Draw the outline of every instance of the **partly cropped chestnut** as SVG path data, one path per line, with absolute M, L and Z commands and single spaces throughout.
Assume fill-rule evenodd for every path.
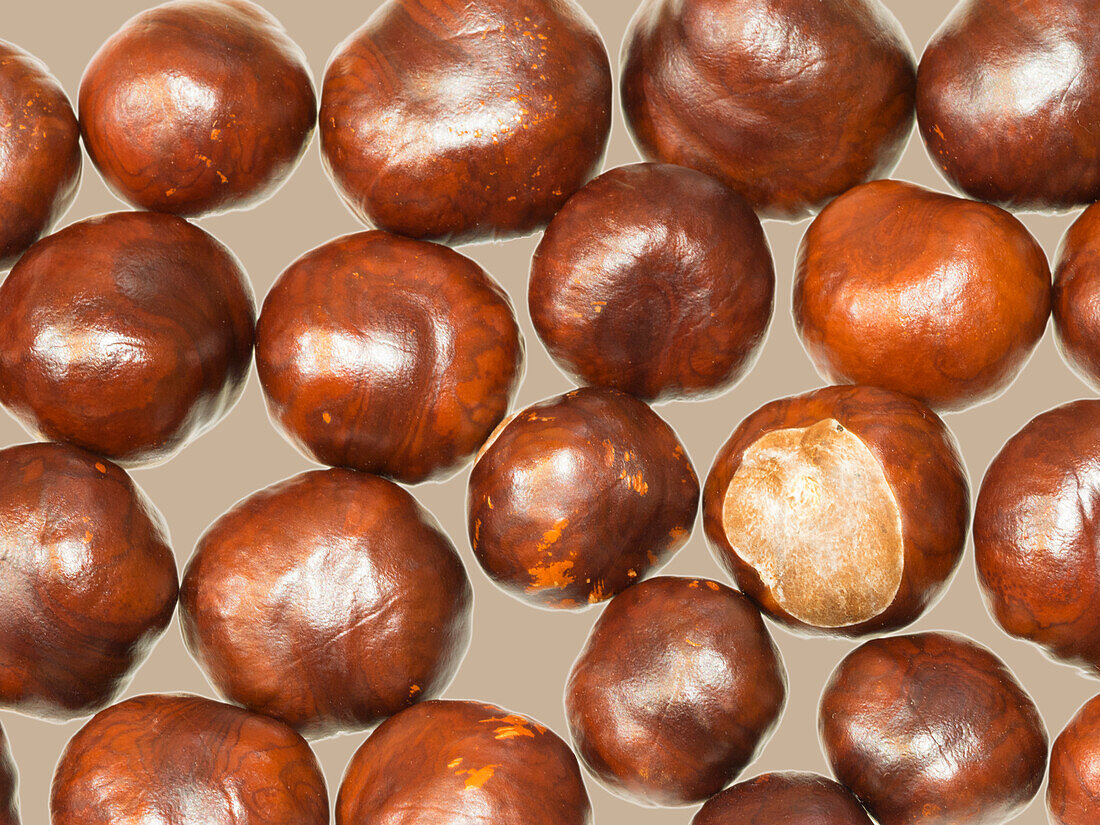
M 1100 762 L 1100 696 L 1096 696 L 1082 706 L 1055 740 L 1051 750 L 1046 805 L 1052 825 L 1092 825 L 1100 820 L 1100 786 L 1097 782 L 1097 766 Z
M 1075 372 L 1095 389 L 1100 390 L 1100 202 L 1086 209 L 1067 231 L 1061 243 L 1055 270 L 1053 289 L 1053 315 L 1055 339 L 1064 359 Z
M 848 789 L 836 782 L 813 773 L 781 772 L 761 775 L 731 787 L 707 801 L 693 818 L 691 825 L 796 825 L 874 825 L 863 807 Z
M 21 820 L 18 797 L 18 772 L 12 756 L 8 741 L 2 728 L 0 728 L 0 825 L 20 825 Z
M 704 526 L 713 554 L 742 590 L 773 618 L 800 632 L 856 636 L 896 629 L 913 621 L 938 599 L 962 558 L 969 522 L 969 488 L 965 469 L 953 435 L 931 410 L 907 396 L 874 387 L 847 386 L 826 388 L 766 404 L 743 421 L 717 455 L 704 488 Z

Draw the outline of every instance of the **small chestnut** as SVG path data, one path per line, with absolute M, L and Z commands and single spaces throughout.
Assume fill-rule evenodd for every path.
M 812 773 L 781 772 L 764 774 L 726 789 L 706 802 L 692 820 L 691 825 L 874 825 L 863 808 L 848 789 L 834 781 Z
M 1063 358 L 1078 375 L 1095 389 L 1100 390 L 1100 203 L 1096 203 L 1086 209 L 1071 226 L 1061 242 L 1054 274 L 1052 309 L 1055 339 Z
M 1046 803 L 1052 825 L 1093 825 L 1100 820 L 1100 696 L 1096 696 L 1082 706 L 1055 740 L 1051 750 Z

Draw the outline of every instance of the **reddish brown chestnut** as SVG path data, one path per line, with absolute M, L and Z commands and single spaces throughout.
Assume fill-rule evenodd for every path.
M 20 825 L 20 816 L 18 798 L 18 774 L 7 739 L 2 728 L 0 728 L 0 825 Z
M 192 217 L 251 207 L 271 196 L 293 172 L 306 148 L 316 123 L 316 98 L 304 53 L 287 35 L 280 23 L 261 7 L 246 0 L 174 0 L 135 15 L 98 50 L 84 72 L 79 93 L 80 122 L 86 149 L 110 189 L 120 198 L 140 208 Z
M 440 695 L 454 676 L 470 642 L 471 584 L 454 546 L 429 513 L 401 488 L 384 479 L 346 469 L 302 473 L 244 498 L 205 531 L 188 566 L 181 590 L 181 622 L 187 646 L 222 695 L 255 711 L 281 719 L 310 738 L 367 728 L 413 703 Z
M 29 246 L 49 231 L 70 207 L 78 192 L 82 165 L 77 118 L 63 89 L 44 64 L 15 45 L 0 40 L 0 142 L 0 252 L 0 271 L 7 270 Z
M 935 414 L 919 402 L 888 390 L 859 386 L 830 387 L 768 403 L 745 419 L 718 453 L 704 489 L 704 526 L 713 554 L 748 596 L 773 618 L 800 632 L 856 636 L 896 629 L 916 620 L 939 597 L 958 565 L 965 545 L 970 511 L 967 475 L 953 435 Z
M 610 170 L 578 191 L 552 220 L 533 257 L 528 296 L 534 328 L 559 366 L 578 381 L 623 390 L 651 402 L 704 397 L 727 390 L 750 370 L 763 343 L 772 314 L 775 278 L 769 246 L 759 221 L 745 200 L 709 176 L 686 168 L 660 164 L 637 164 Z
M 822 776 L 809 773 L 782 772 L 761 775 L 753 779 L 737 784 L 710 799 L 693 818 L 692 825 L 874 825 L 862 806 L 847 788 Z
M 1094 825 L 1100 818 L 1100 695 L 1085 703 L 1055 740 L 1051 750 L 1046 803 L 1051 823 L 1055 825 Z
M 612 77 L 607 53 L 595 26 L 575 0 L 387 0 L 333 55 L 325 72 L 320 118 L 323 161 L 332 181 L 351 210 L 365 223 L 411 237 L 459 243 L 528 234 L 544 226 L 568 198 L 599 170 L 609 136 L 612 107 Z
M 22 444 L 0 452 L 0 617 L 0 706 L 36 716 L 60 721 L 87 715 L 107 705 L 124 689 L 170 621 L 177 599 L 177 572 L 163 516 L 123 470 L 112 463 L 65 444 Z
M 855 793 L 880 825 L 999 825 L 1017 814 L 1039 792 L 1046 766 L 1048 740 L 1043 720 L 1029 695 L 997 656 L 961 635 L 942 633 L 923 633 L 868 641 L 846 656 L 830 677 L 820 701 L 819 729 L 827 756 L 837 779 Z
M 503 423 L 480 453 L 472 470 L 467 493 L 467 523 L 471 545 L 480 564 L 494 582 L 518 599 L 544 608 L 579 609 L 610 598 L 663 565 L 689 539 L 698 506 L 699 484 L 691 463 L 672 428 L 643 402 L 619 391 L 602 388 L 584 388 L 534 404 Z
M 1051 303 L 1051 276 L 1044 251 L 1021 223 L 999 208 L 942 194 L 900 181 L 876 181 L 856 188 L 833 201 L 813 222 L 800 243 L 792 310 L 803 344 L 820 375 L 834 383 L 860 383 L 881 386 L 916 397 L 940 412 L 960 410 L 991 399 L 1005 390 L 1020 372 L 1045 330 Z
M 121 212 L 83 220 L 39 241 L 26 253 L 0 287 L 0 401 L 27 430 L 38 437 L 70 442 L 129 466 L 162 463 L 223 418 L 241 396 L 251 362 L 255 308 L 251 286 L 234 255 L 209 234 L 179 218 L 162 214 Z
M 591 807 L 577 761 L 567 745 L 552 731 L 532 719 L 489 704 L 463 701 L 429 701 L 408 709 L 383 722 L 354 754 L 343 777 L 336 804 L 335 825 L 403 825 L 414 822 L 451 823 L 484 822 L 496 825 L 592 825 Z
M 930 155 L 950 182 L 973 197 L 1015 209 L 1047 211 L 1068 209 L 1100 199 L 1100 38 L 1096 38 L 1098 8 L 1094 0 L 962 0 L 929 42 L 920 63 L 917 88 L 917 120 Z
M 1062 356 L 1075 372 L 1095 389 L 1100 390 L 1100 202 L 1087 208 L 1068 230 L 1060 245 L 1054 278 L 1052 304 L 1055 338 Z
M 98 712 L 68 743 L 54 773 L 50 801 L 51 825 L 191 825 L 216 822 L 237 825 L 272 825 L 276 823 L 327 825 L 330 810 L 321 768 L 305 740 L 280 721 L 194 695 L 143 695 Z
M 505 416 L 518 389 L 523 370 L 524 346 L 508 295 L 475 262 L 445 247 L 373 230 L 337 238 L 298 258 L 278 279 L 265 299 L 257 329 L 257 367 L 271 417 L 289 441 L 307 456 L 322 463 L 380 474 L 408 483 L 443 479 L 465 464 Z
M 611 600 L 598 619 L 568 677 L 565 694 L 566 715 L 575 748 L 584 762 L 613 792 L 637 804 L 673 806 L 699 803 L 726 787 L 760 751 L 778 723 L 786 698 L 786 674 L 778 651 L 756 607 L 743 595 L 714 581 L 659 576 L 629 588 Z

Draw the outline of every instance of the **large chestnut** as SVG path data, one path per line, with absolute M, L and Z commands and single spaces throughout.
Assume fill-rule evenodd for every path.
M 1095 0 L 962 0 L 928 43 L 919 66 L 917 88 L 917 122 L 931 157 L 949 181 L 972 197 L 1015 209 L 1045 211 L 1063 210 L 1100 200 L 1100 40 L 1096 35 L 1098 9 Z
M 969 522 L 969 484 L 955 439 L 940 419 L 920 402 L 887 390 L 859 385 L 827 388 L 768 403 L 743 420 L 716 456 L 704 489 L 704 526 L 713 554 L 742 590 L 773 618 L 800 632 L 855 636 L 897 629 L 915 620 L 938 599 L 962 558 Z
M 707 397 L 729 388 L 750 370 L 763 343 L 772 314 L 775 278 L 769 246 L 759 221 L 745 200 L 709 176 L 686 168 L 661 164 L 634 164 L 606 172 L 575 194 L 552 220 L 534 255 L 527 297 L 535 329 L 560 368 L 581 382 L 621 389 L 650 402 Z
M 82 165 L 77 118 L 63 89 L 42 62 L 11 43 L 0 41 L 0 140 L 0 258 L 0 271 L 7 270 L 29 246 L 49 231 L 70 207 L 78 192 Z
M 122 199 L 140 208 L 192 217 L 254 206 L 274 193 L 291 174 L 306 149 L 316 123 L 316 98 L 305 56 L 274 17 L 250 0 L 173 0 L 137 14 L 101 46 L 85 70 L 79 90 L 80 125 L 86 148 L 109 188 Z
M 615 389 L 583 388 L 532 405 L 501 424 L 481 452 L 471 472 L 467 494 L 467 528 L 474 554 L 490 578 L 512 596 L 543 608 L 580 609 L 610 598 L 663 565 L 689 539 L 698 506 L 699 486 L 692 464 L 672 428 L 643 402 Z
M 70 442 L 129 466 L 162 463 L 219 421 L 240 398 L 251 362 L 255 310 L 252 289 L 236 257 L 208 233 L 175 216 L 140 212 L 120 212 L 83 220 L 39 241 L 25 254 L 0 287 L 0 401 L 27 430 L 38 437 Z
M 327 825 L 330 810 L 322 770 L 307 743 L 290 728 L 277 720 L 195 695 L 139 695 L 101 711 L 74 735 L 63 752 L 54 773 L 50 799 L 51 825 L 193 825 L 216 822 L 237 825 L 273 825 L 278 822 L 299 825 Z
M 1014 816 L 1037 794 L 1045 774 L 1048 742 L 1044 723 L 1033 701 L 1004 664 L 994 654 L 961 635 L 931 632 L 867 641 L 843 659 L 830 678 L 821 697 L 819 727 L 826 754 L 837 779 L 855 793 L 880 825 L 999 825 Z
M 473 261 L 445 247 L 372 230 L 335 239 L 300 257 L 279 277 L 265 299 L 257 328 L 257 368 L 271 418 L 300 452 L 321 463 L 372 472 L 411 484 L 452 475 L 471 458 L 507 413 L 523 373 L 524 345 L 508 295 Z
M 0 707 L 59 721 L 87 715 L 108 704 L 124 689 L 170 621 L 177 600 L 177 572 L 163 516 L 123 470 L 112 463 L 67 444 L 24 444 L 0 451 L 0 662 Z
M 906 182 L 883 180 L 862 185 L 834 200 L 813 222 L 800 243 L 792 310 L 803 344 L 820 375 L 832 382 L 880 385 L 918 398 L 938 411 L 958 411 L 995 397 L 1010 385 L 1025 364 L 1045 330 L 1051 306 L 1051 278 L 1044 250 L 1017 219 L 997 207 L 934 192 Z
M 18 797 L 18 772 L 12 756 L 8 741 L 2 728 L 0 728 L 0 825 L 20 825 L 20 815 Z
M 637 147 L 646 158 L 691 167 L 715 176 L 740 194 L 763 216 L 796 220 L 818 211 L 826 202 L 861 182 L 888 175 L 899 159 L 912 129 L 916 74 L 912 50 L 896 18 L 877 0 L 644 0 L 625 37 L 621 86 L 623 111 Z
M 1051 750 L 1046 803 L 1051 823 L 1055 825 L 1092 825 L 1100 820 L 1100 695 L 1087 702 L 1082 706 L 1055 740 Z
M 715 581 L 658 576 L 621 592 L 602 611 L 569 674 L 565 694 L 566 714 L 574 746 L 585 764 L 616 794 L 642 805 L 687 805 L 701 802 L 725 788 L 760 751 L 779 721 L 786 700 L 786 674 L 779 653 L 756 607 L 745 596 Z
M 1067 231 L 1060 245 L 1054 276 L 1052 308 L 1055 339 L 1063 357 L 1073 370 L 1094 388 L 1100 390 L 1100 202 L 1087 208 Z
M 567 199 L 599 170 L 609 137 L 612 107 L 612 77 L 606 49 L 594 25 L 575 0 L 388 0 L 336 49 L 326 69 L 320 114 L 322 154 L 326 169 L 349 208 L 365 223 L 415 238 L 459 243 L 528 234 L 546 225 Z
M 733 786 L 708 800 L 693 818 L 691 825 L 874 825 L 862 806 L 846 787 L 826 778 L 812 773 L 781 772 L 765 774 Z
M 367 728 L 417 701 L 441 694 L 455 674 L 470 642 L 471 584 L 454 546 L 429 513 L 405 491 L 390 481 L 349 470 L 331 469 L 300 474 L 243 499 L 205 531 L 186 570 L 180 594 L 181 622 L 187 646 L 221 694 L 255 711 L 281 719 L 310 738 Z
M 405 825 L 409 823 L 454 823 L 483 822 L 498 825 L 592 825 L 590 803 L 576 758 L 567 745 L 552 731 L 528 717 L 488 704 L 465 701 L 429 701 L 407 709 L 383 722 L 354 754 L 344 775 L 336 801 L 335 825 Z

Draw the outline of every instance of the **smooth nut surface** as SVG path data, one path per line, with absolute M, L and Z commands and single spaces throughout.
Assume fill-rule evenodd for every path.
M 1092 825 L 1100 815 L 1100 697 L 1094 697 L 1082 706 L 1055 740 L 1051 750 L 1046 804 L 1051 823 L 1055 825 Z
M 731 787 L 707 801 L 693 818 L 691 825 L 813 825 L 872 825 L 872 821 L 858 801 L 847 788 L 832 780 L 812 773 L 781 772 L 764 774 Z
M 1052 305 L 1055 340 L 1063 357 L 1072 369 L 1087 383 L 1095 389 L 1100 389 L 1100 204 L 1094 204 L 1086 209 L 1070 227 L 1061 241 L 1055 268 Z

